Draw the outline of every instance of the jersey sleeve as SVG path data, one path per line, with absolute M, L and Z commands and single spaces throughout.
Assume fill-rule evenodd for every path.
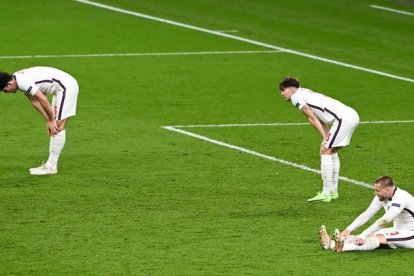
M 392 211 L 388 211 L 380 218 L 376 221 L 369 227 L 362 232 L 361 235 L 361 236 L 365 236 L 374 233 L 383 228 L 391 222 L 394 218 L 400 214 L 400 211 L 395 210 L 393 209 Z
M 25 94 L 29 94 L 33 96 L 34 96 L 39 89 L 39 88 L 31 78 L 22 73 L 22 74 L 15 75 L 17 84 L 19 90 L 23 91 Z
M 306 104 L 306 103 L 304 99 L 297 94 L 299 93 L 296 93 L 292 95 L 291 100 L 291 101 L 294 106 L 300 110 L 304 109 L 303 108 Z
M 397 217 L 402 211 L 405 208 L 406 204 L 406 200 L 402 197 L 394 197 L 392 202 L 385 214 L 375 222 L 360 235 L 366 235 L 374 233 L 383 228 Z
M 407 205 L 407 200 L 405 196 L 395 196 L 392 201 L 391 204 L 386 212 L 383 217 L 383 218 L 389 222 L 390 222 L 396 218 L 404 209 Z
M 375 196 L 369 207 L 352 222 L 346 229 L 352 232 L 353 231 L 357 229 L 361 226 L 368 222 L 381 208 L 382 206 L 378 198 L 378 197 Z

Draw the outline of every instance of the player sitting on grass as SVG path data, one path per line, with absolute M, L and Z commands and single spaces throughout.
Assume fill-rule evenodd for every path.
M 69 74 L 60 70 L 50 67 L 33 67 L 21 70 L 11 75 L 5 72 L 0 72 L 0 91 L 7 93 L 14 93 L 18 90 L 22 91 L 29 100 L 34 108 L 41 114 L 47 123 L 48 132 L 50 137 L 49 156 L 47 162 L 39 167 L 29 169 L 31 175 L 41 175 L 56 174 L 58 159 L 66 141 L 66 135 L 65 126 L 68 119 L 76 113 L 77 98 L 79 89 L 77 81 Z M 53 95 L 52 104 L 48 102 L 47 95 Z
M 395 186 L 391 177 L 387 176 L 382 176 L 374 182 L 375 196 L 370 206 L 351 223 L 341 234 L 337 228 L 331 238 L 323 224 L 320 229 L 319 236 L 320 240 L 320 244 L 323 249 L 331 249 L 337 252 L 363 250 L 372 250 L 382 246 L 392 248 L 410 248 L 414 249 L 414 198 L 410 193 Z M 355 236 L 350 234 L 355 230 L 369 221 L 382 207 L 385 209 L 385 214 L 359 235 Z M 390 222 L 393 222 L 393 228 L 385 228 Z
M 299 86 L 299 81 L 295 78 L 287 77 L 280 82 L 279 87 L 282 97 L 287 101 L 291 101 L 294 106 L 303 112 L 312 126 L 319 132 L 322 137 L 322 142 L 320 147 L 321 165 L 321 173 L 323 181 L 323 190 L 314 197 L 309 199 L 310 202 L 328 202 L 339 197 L 338 192 L 338 185 L 340 166 L 340 162 L 338 152 L 340 148 L 349 144 L 353 133 L 359 123 L 359 116 L 355 110 L 335 99 Z M 328 130 L 328 124 L 332 125 Z

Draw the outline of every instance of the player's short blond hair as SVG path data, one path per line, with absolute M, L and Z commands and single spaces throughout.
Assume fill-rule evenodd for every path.
M 389 187 L 390 187 L 394 186 L 394 182 L 392 178 L 389 176 L 382 176 L 378 178 L 377 178 L 375 182 L 375 184 L 379 184 L 382 188 Z

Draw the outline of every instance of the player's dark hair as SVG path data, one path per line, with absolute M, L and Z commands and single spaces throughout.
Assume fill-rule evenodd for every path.
M 296 78 L 290 77 L 286 77 L 280 82 L 279 87 L 279 88 L 282 92 L 285 88 L 291 87 L 294 87 L 299 88 L 299 80 Z
M 375 182 L 375 184 L 379 184 L 382 185 L 380 186 L 384 188 L 386 187 L 390 187 L 394 186 L 394 183 L 392 178 L 388 176 L 382 176 L 378 178 L 377 178 Z
M 1 71 L 0 72 L 0 91 L 2 91 L 7 85 L 10 80 L 12 80 L 12 75 L 9 74 L 5 72 Z

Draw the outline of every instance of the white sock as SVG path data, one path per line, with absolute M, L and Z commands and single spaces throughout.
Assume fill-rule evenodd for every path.
M 357 237 L 353 235 L 348 236 L 346 239 L 345 237 L 344 244 L 345 242 L 348 243 L 353 243 L 354 241 Z M 334 249 L 335 247 L 335 242 L 332 238 L 330 245 L 330 249 Z
M 333 240 L 331 240 L 330 245 L 330 249 L 334 249 L 335 247 L 335 241 Z
M 63 130 L 56 135 L 51 137 L 50 140 L 49 153 L 49 157 L 47 162 L 47 166 L 53 169 L 56 169 L 57 167 L 58 160 L 62 150 L 65 144 L 66 138 L 66 132 L 67 131 Z
M 343 251 L 361 251 L 372 250 L 378 248 L 380 245 L 380 241 L 376 235 L 371 236 L 365 237 L 365 241 L 364 244 L 360 245 L 356 245 L 354 242 L 354 238 L 351 239 L 347 238 L 344 242 Z
M 333 180 L 333 173 L 334 171 L 333 166 L 332 155 L 321 155 L 321 172 L 323 183 L 323 189 L 322 193 L 326 196 L 330 194 L 333 186 L 334 185 Z
M 331 192 L 331 193 L 335 193 L 338 192 L 339 170 L 340 172 L 340 161 L 338 153 L 334 153 L 336 154 L 332 154 L 333 168 L 333 186 Z

